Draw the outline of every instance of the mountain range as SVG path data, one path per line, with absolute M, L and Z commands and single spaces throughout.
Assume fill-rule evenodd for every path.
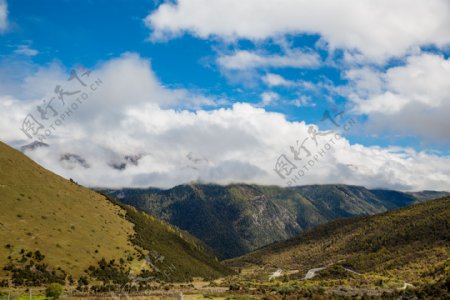
M 39 166 L 20 152 L 0 142 L 0 284 L 0 297 L 3 287 L 44 286 L 56 282 L 95 292 L 121 291 L 124 286 L 138 285 L 145 289 L 153 289 L 155 284 L 165 291 L 173 286 L 166 282 L 185 282 L 197 277 L 204 278 L 209 288 L 220 288 L 222 296 L 278 299 L 360 297 L 371 295 L 378 299 L 406 297 L 430 299 L 446 299 L 450 291 L 450 197 L 448 192 L 426 191 L 409 193 L 344 185 L 315 185 L 284 188 L 275 186 L 195 184 L 180 185 L 167 190 L 152 188 L 145 189 L 93 190 L 81 186 L 72 180 L 67 180 Z M 190 293 L 199 293 L 193 284 Z M 220 262 L 219 258 L 232 258 Z
M 123 203 L 135 207 L 191 233 L 213 249 L 220 258 L 226 259 L 242 255 L 271 243 L 287 239 L 316 226 L 335 219 L 377 214 L 393 209 L 425 201 L 432 198 L 448 195 L 450 193 L 429 191 L 417 193 L 407 193 L 389 190 L 369 189 L 359 186 L 337 185 L 315 185 L 284 188 L 276 186 L 265 186 L 241 184 L 234 184 L 226 186 L 211 184 L 187 184 L 165 190 L 156 188 L 136 189 L 102 190 Z

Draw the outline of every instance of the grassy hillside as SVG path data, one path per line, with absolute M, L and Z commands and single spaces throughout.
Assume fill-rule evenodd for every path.
M 213 251 L 202 242 L 188 233 L 180 230 L 175 227 L 144 212 L 136 210 L 134 207 L 123 205 L 108 197 L 113 202 L 122 207 L 126 210 L 126 219 L 130 221 L 134 226 L 135 234 L 131 237 L 131 241 L 136 245 L 149 251 L 147 259 L 150 258 L 160 271 L 158 278 L 167 279 L 171 279 L 168 281 L 186 281 L 193 277 L 203 277 L 207 279 L 215 278 L 226 275 L 234 274 L 234 272 L 220 263 L 213 253 Z M 161 262 L 162 255 L 164 257 Z
M 19 152 L 0 142 L 0 277 L 9 278 L 12 272 L 11 267 L 4 270 L 5 265 L 14 265 L 17 273 L 28 271 L 35 274 L 41 271 L 61 277 L 67 274 L 77 278 L 85 273 L 88 268 L 95 269 L 103 258 L 107 262 L 120 262 L 124 274 L 130 272 L 137 274 L 142 270 L 147 270 L 148 274 L 170 281 L 186 279 L 192 276 L 215 277 L 231 272 L 220 264 L 207 248 L 190 236 L 163 222 L 125 206 L 120 206 L 101 195 L 45 170 Z M 153 267 L 144 261 L 146 255 L 148 260 L 153 260 Z M 164 268 L 169 269 L 169 276 L 162 274 Z
M 323 223 L 339 218 L 376 214 L 422 201 L 438 194 L 429 192 L 420 194 L 420 199 L 413 195 L 395 191 L 379 190 L 371 190 L 358 186 L 336 185 L 316 185 L 285 188 L 274 186 L 265 186 L 238 184 L 225 186 L 210 184 L 192 184 L 178 186 L 168 190 L 154 189 L 126 189 L 104 191 L 122 202 L 136 207 L 183 229 L 200 239 L 213 249 L 222 258 L 229 258 L 242 255 L 265 245 L 284 240 Z
M 450 197 L 439 199 L 373 216 L 353 218 L 333 221 L 306 232 L 294 238 L 262 248 L 250 254 L 228 261 L 228 265 L 241 268 L 256 267 L 263 273 L 275 268 L 280 268 L 286 270 L 295 270 L 297 278 L 303 278 L 309 269 L 325 267 L 322 271 L 322 278 L 359 278 L 365 274 L 371 274 L 381 280 L 388 278 L 410 283 L 415 286 L 420 286 L 442 281 L 450 269 Z

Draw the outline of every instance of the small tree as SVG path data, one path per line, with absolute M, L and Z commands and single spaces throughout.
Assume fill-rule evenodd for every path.
M 53 283 L 49 285 L 46 290 L 46 297 L 55 299 L 59 299 L 63 292 L 63 287 L 61 284 L 57 283 Z

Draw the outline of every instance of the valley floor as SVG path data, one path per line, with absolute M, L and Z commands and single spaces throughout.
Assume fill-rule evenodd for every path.
M 249 269 L 242 269 L 240 275 L 226 277 L 213 281 L 205 281 L 201 279 L 197 279 L 189 283 L 163 283 L 155 285 L 148 289 L 139 291 L 134 287 L 132 291 L 93 293 L 81 292 L 69 287 L 61 299 L 70 300 L 141 300 L 166 299 L 184 299 L 188 300 L 201 299 L 225 299 L 229 300 L 236 299 L 266 299 L 270 300 L 283 299 L 400 299 L 414 299 L 417 288 L 408 283 L 398 280 L 373 274 L 361 274 L 349 272 L 356 276 L 345 279 L 323 279 L 311 277 L 309 279 L 299 278 L 298 270 L 283 271 L 281 276 L 260 278 L 261 270 Z M 29 289 L 23 288 L 14 289 L 2 288 L 0 292 L 0 300 L 46 300 L 44 288 L 32 288 L 30 297 Z M 437 295 L 418 299 L 449 299 L 442 296 Z

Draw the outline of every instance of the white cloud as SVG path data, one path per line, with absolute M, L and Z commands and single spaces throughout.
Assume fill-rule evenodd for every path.
M 27 56 L 34 56 L 38 54 L 40 52 L 36 50 L 29 47 L 31 46 L 27 45 L 19 45 L 15 51 L 13 52 L 16 54 Z
M 367 97 L 374 94 L 379 93 L 382 91 L 384 83 L 380 72 L 367 67 L 363 67 L 363 68 L 347 70 L 344 74 L 344 77 L 350 81 L 352 85 L 352 91 L 358 94 L 359 97 Z
M 291 104 L 297 107 L 313 107 L 317 105 L 312 101 L 312 100 L 310 96 L 303 95 L 292 101 L 291 100 Z
M 0 0 L 0 33 L 6 30 L 8 26 L 8 9 L 6 0 Z
M 219 183 L 242 182 L 265 184 L 286 184 L 273 170 L 277 159 L 283 153 L 293 160 L 289 149 L 296 141 L 308 137 L 309 123 L 287 121 L 284 115 L 243 103 L 236 103 L 231 108 L 201 109 L 173 109 L 182 101 L 194 101 L 185 98 L 196 98 L 188 91 L 180 97 L 179 91 L 163 87 L 152 72 L 149 62 L 133 54 L 127 54 L 98 66 L 91 74 L 92 79 L 101 78 L 103 85 L 84 102 L 57 130 L 52 137 L 44 141 L 51 145 L 28 153 L 33 159 L 49 169 L 67 178 L 71 178 L 85 185 L 117 187 L 130 186 L 152 186 L 167 187 L 191 181 L 215 182 Z M 441 157 L 433 154 L 400 148 L 366 147 L 350 143 L 342 137 L 297 184 L 326 183 L 337 183 L 358 184 L 370 187 L 400 188 L 406 190 L 433 189 L 447 189 L 450 178 L 450 157 Z M 51 66 L 49 70 L 40 69 L 39 74 L 29 75 L 21 84 L 28 93 L 12 96 L 0 95 L 0 135 L 4 141 L 17 146 L 23 145 L 28 140 L 19 129 L 26 114 L 34 111 L 41 101 L 37 96 L 47 90 L 52 93 L 55 83 L 66 84 L 67 72 Z M 85 167 L 77 163 L 77 159 L 61 160 L 63 154 L 76 154 L 85 160 Z M 328 142 L 328 137 L 319 135 L 319 146 L 308 144 L 313 153 Z M 125 156 L 135 157 L 138 164 L 133 164 Z M 308 160 L 296 161 L 300 169 Z M 111 168 L 126 163 L 123 170 Z M 40 89 L 35 93 L 30 93 L 32 88 Z
M 244 38 L 259 40 L 290 33 L 319 34 L 331 49 L 344 49 L 353 57 L 359 53 L 374 61 L 381 61 L 393 56 L 401 56 L 410 51 L 414 51 L 418 46 L 431 44 L 441 47 L 450 43 L 450 2 L 446 0 L 377 0 L 345 0 L 341 1 L 327 0 L 310 1 L 302 0 L 267 0 L 262 2 L 258 0 L 179 0 L 175 3 L 168 2 L 161 5 L 145 19 L 146 24 L 153 30 L 152 35 L 153 39 L 165 39 L 188 32 L 202 38 L 217 36 L 226 40 Z
M 301 68 L 316 67 L 320 65 L 320 57 L 314 53 L 307 53 L 296 50 L 291 51 L 283 55 L 277 55 L 261 54 L 244 50 L 240 50 L 230 55 L 222 55 L 217 60 L 219 65 L 223 68 L 234 70 L 243 70 L 259 68 L 284 68 L 288 67 L 295 68 Z
M 273 104 L 273 102 L 279 99 L 281 97 L 277 93 L 269 91 L 270 92 L 263 92 L 261 95 L 261 101 L 260 106 L 264 107 L 268 105 Z
M 271 87 L 286 86 L 290 86 L 294 85 L 294 82 L 287 80 L 283 77 L 277 74 L 271 73 L 267 73 L 262 79 L 265 84 Z
M 346 74 L 351 83 L 349 97 L 356 103 L 355 112 L 369 114 L 369 126 L 371 130 L 386 131 L 409 135 L 418 135 L 423 138 L 443 142 L 450 142 L 450 132 L 446 129 L 450 128 L 450 92 L 450 60 L 440 55 L 423 53 L 419 55 L 412 56 L 407 59 L 404 65 L 389 68 L 385 71 L 372 71 L 368 69 L 351 70 Z

